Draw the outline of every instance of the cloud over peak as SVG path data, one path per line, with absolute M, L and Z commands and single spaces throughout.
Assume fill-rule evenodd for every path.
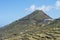
M 35 6 L 37 5 L 32 5 L 28 8 L 24 9 L 30 11 L 38 10 L 49 11 L 52 9 L 60 9 L 60 0 L 58 0 L 55 2 L 56 3 L 52 5 L 54 6 L 48 5 L 44 5 L 37 7 Z
M 27 10 L 31 11 L 35 10 L 36 6 L 34 5 L 29 6 L 31 7 L 24 9 Z

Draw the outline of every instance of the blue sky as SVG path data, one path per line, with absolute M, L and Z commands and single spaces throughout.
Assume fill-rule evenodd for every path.
M 29 14 L 33 11 L 39 9 L 37 10 L 42 10 L 47 14 L 53 18 L 55 19 L 56 18 L 60 17 L 60 0 L 0 0 L 0 27 L 8 24 L 12 22 L 25 16 Z

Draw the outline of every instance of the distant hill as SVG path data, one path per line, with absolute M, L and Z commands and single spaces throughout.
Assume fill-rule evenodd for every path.
M 35 10 L 35 11 L 23 18 L 15 21 L 10 24 L 5 26 L 2 28 L 0 28 L 0 40 L 60 40 L 60 18 L 53 20 L 52 19 L 51 17 L 50 17 L 41 10 Z

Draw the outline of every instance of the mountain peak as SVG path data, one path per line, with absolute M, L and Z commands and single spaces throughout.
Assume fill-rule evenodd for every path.
M 31 14 L 26 16 L 26 17 L 23 18 L 25 19 L 33 19 L 40 20 L 47 19 L 51 19 L 51 17 L 50 17 L 41 10 L 35 10 L 35 11 L 31 13 Z
M 34 10 L 38 12 L 44 12 L 41 10 Z

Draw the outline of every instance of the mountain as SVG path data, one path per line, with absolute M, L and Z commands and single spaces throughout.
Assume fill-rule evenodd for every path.
M 50 17 L 41 10 L 35 10 L 35 11 L 21 19 L 17 20 L 13 22 L 8 25 L 7 25 L 2 28 L 0 28 L 0 40 L 60 40 L 60 32 L 59 34 L 60 30 L 60 24 L 59 26 L 60 22 L 60 18 L 53 20 L 52 19 L 51 17 Z
M 46 19 L 50 19 L 52 17 L 50 17 L 41 10 L 36 10 L 29 15 L 23 18 L 26 19 L 32 19 L 41 20 Z

